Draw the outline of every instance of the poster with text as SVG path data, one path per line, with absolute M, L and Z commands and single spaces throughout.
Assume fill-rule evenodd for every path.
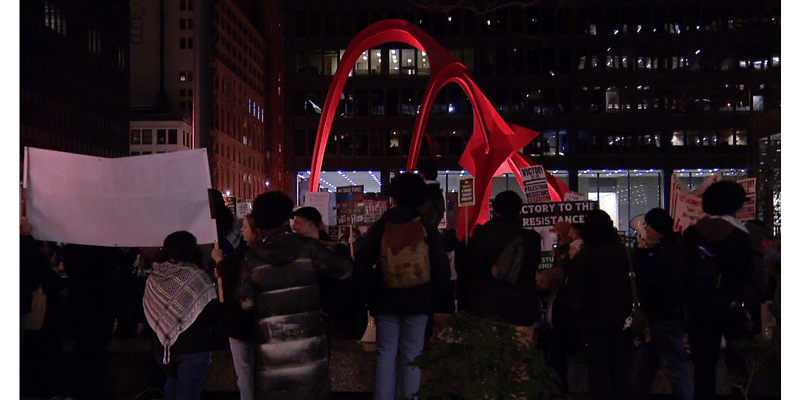
M 388 208 L 388 197 L 379 193 L 364 193 L 364 213 L 363 218 L 357 225 L 370 225 L 378 220 Z
M 538 203 L 551 201 L 550 192 L 547 182 L 545 168 L 541 165 L 532 165 L 534 166 L 525 167 L 520 169 L 520 173 L 522 177 L 523 189 L 526 195 L 526 203 Z
M 521 216 L 523 224 L 523 228 L 536 230 L 542 236 L 542 253 L 543 257 L 539 269 L 547 269 L 553 267 L 553 255 L 552 251 L 557 241 L 557 236 L 553 229 L 554 224 L 559 221 L 565 221 L 572 224 L 583 223 L 586 215 L 590 211 L 598 208 L 598 201 L 576 201 L 574 202 L 562 202 L 528 203 L 524 204 L 521 211 Z
M 351 186 L 337 187 L 336 196 L 336 203 L 337 225 L 345 225 L 358 224 L 360 218 L 363 223 L 364 209 L 364 188 L 362 184 L 355 186 Z

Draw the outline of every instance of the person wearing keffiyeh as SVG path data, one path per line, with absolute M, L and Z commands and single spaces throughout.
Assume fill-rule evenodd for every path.
M 158 338 L 156 348 L 163 351 L 158 353 L 160 362 L 167 372 L 167 377 L 164 389 L 164 399 L 199 399 L 203 389 L 206 375 L 211 359 L 212 329 L 218 306 L 216 291 L 208 275 L 198 267 L 202 256 L 195 237 L 190 232 L 180 231 L 171 234 L 165 239 L 159 262 L 154 263 L 145 288 L 143 303 L 146 319 Z

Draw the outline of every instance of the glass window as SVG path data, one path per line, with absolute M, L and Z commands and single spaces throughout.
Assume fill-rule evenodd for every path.
M 131 132 L 130 144 L 141 144 L 141 131 L 138 129 L 132 129 Z
M 400 74 L 400 59 L 399 61 L 400 53 L 400 49 L 389 49 L 389 75 L 396 75 Z
M 382 54 L 380 49 L 373 49 L 369 51 L 370 53 L 369 59 L 370 65 L 370 73 L 373 75 L 380 75 L 382 70 L 381 68 L 382 64 Z
M 306 136 L 304 130 L 295 130 L 293 135 L 294 151 L 294 156 L 303 157 L 307 156 L 306 149 Z
M 383 152 L 383 148 L 382 131 L 377 130 L 369 131 L 369 156 L 375 156 L 379 157 L 384 156 Z
M 354 69 L 355 69 L 355 75 L 369 75 L 369 60 L 368 51 L 364 51 L 359 57 L 356 61 Z
M 157 132 L 157 144 L 166 144 L 167 142 L 167 130 L 165 129 L 158 129 Z
M 587 200 L 597 200 L 600 208 L 609 214 L 618 230 L 630 233 L 629 222 L 636 216 L 647 213 L 651 208 L 664 207 L 663 191 L 664 181 L 663 172 L 655 170 L 588 170 L 578 172 L 578 191 L 586 196 Z
M 168 144 L 177 144 L 177 129 L 169 129 L 168 132 Z
M 324 74 L 327 76 L 333 76 L 336 72 L 338 66 L 339 56 L 339 52 L 335 50 L 326 50 L 324 56 Z
M 152 144 L 152 139 L 153 141 L 152 134 L 152 130 L 150 129 L 143 129 L 142 132 L 142 139 L 141 144 Z

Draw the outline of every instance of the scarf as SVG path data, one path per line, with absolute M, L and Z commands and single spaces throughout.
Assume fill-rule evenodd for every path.
M 175 343 L 179 335 L 191 325 L 209 302 L 217 297 L 215 289 L 207 274 L 192 263 L 182 262 L 166 262 L 162 263 L 153 263 L 153 268 L 147 280 L 143 300 L 144 311 L 148 322 L 165 349 L 163 364 L 168 364 L 170 359 L 169 354 L 169 347 Z
M 717 219 L 721 219 L 729 223 L 736 228 L 741 230 L 749 235 L 751 235 L 747 229 L 744 224 L 732 215 L 708 215 L 709 218 Z

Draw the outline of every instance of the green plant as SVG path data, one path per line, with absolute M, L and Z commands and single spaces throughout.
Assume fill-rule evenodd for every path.
M 733 340 L 730 344 L 735 350 L 737 354 L 745 360 L 746 371 L 731 370 L 732 385 L 740 390 L 743 395 L 745 400 L 749 400 L 749 390 L 753 379 L 760 367 L 770 360 L 774 358 L 780 359 L 780 342 L 767 338 L 762 335 L 758 335 L 750 339 L 745 339 Z
M 560 393 L 557 374 L 547 363 L 543 355 L 532 345 L 527 345 L 517 340 L 517 332 L 514 327 L 495 318 L 478 318 L 459 311 L 444 322 L 442 333 L 434 344 L 415 360 L 414 364 L 422 369 L 424 378 L 418 395 L 420 400 L 457 398 L 462 399 L 510 399 L 547 400 Z

